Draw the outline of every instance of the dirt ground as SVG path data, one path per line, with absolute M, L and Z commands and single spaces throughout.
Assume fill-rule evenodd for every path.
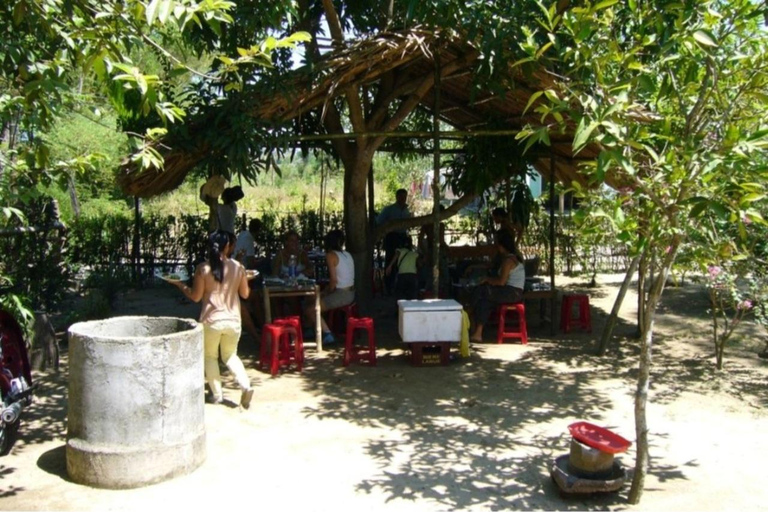
M 586 289 L 582 279 L 557 278 L 559 288 L 586 291 L 591 296 L 594 333 L 550 334 L 549 328 L 538 325 L 535 306 L 529 309 L 529 345 L 495 345 L 493 329 L 486 329 L 486 343 L 473 346 L 472 355 L 443 367 L 418 368 L 408 365 L 399 340 L 393 302 L 379 298 L 369 313 L 376 319 L 379 366 L 342 368 L 340 348 L 334 347 L 319 355 L 309 348 L 304 373 L 290 371 L 273 378 L 255 369 L 256 344 L 244 336 L 240 351 L 256 390 L 251 410 L 241 411 L 233 405 L 206 405 L 207 461 L 191 474 L 140 489 L 120 491 L 94 489 L 71 482 L 66 475 L 65 450 L 67 407 L 66 350 L 61 372 L 36 375 L 40 387 L 34 405 L 26 411 L 14 451 L 0 460 L 0 510 L 128 510 L 170 508 L 216 509 L 288 507 L 293 510 L 529 510 L 767 510 L 763 459 L 768 452 L 768 360 L 757 358 L 764 345 L 761 331 L 751 324 L 739 329 L 738 342 L 727 350 L 726 371 L 715 372 L 704 291 L 693 284 L 667 290 L 657 320 L 649 413 L 652 465 L 640 506 L 627 505 L 628 484 L 617 493 L 587 497 L 562 497 L 548 475 L 554 458 L 569 451 L 568 424 L 581 419 L 604 425 L 634 442 L 633 400 L 639 344 L 635 338 L 636 295 L 629 293 L 608 356 L 594 357 L 600 332 L 617 292 L 621 276 L 602 275 L 597 288 Z M 117 314 L 196 317 L 199 305 L 180 303 L 176 289 L 160 284 L 122 297 Z M 228 375 L 226 397 L 236 403 L 240 393 Z M 628 469 L 634 465 L 634 446 L 619 458 Z

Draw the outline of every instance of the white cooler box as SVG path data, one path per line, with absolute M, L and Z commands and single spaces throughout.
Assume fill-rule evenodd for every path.
M 399 318 L 399 334 L 404 342 L 460 342 L 461 338 L 462 314 L 462 305 L 454 300 L 430 299 L 426 300 L 398 300 Z

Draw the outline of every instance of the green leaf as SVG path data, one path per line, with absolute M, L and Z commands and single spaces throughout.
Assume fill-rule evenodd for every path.
M 153 25 L 157 14 L 157 10 L 161 0 L 151 0 L 145 11 L 145 15 L 147 20 L 148 25 Z
M 172 0 L 163 0 L 160 6 L 158 16 L 159 21 L 164 25 L 168 20 L 172 11 L 175 6 L 175 2 Z
M 14 26 L 20 25 L 24 18 L 26 13 L 26 2 L 17 1 L 13 9 L 13 22 Z
M 700 201 L 692 207 L 688 215 L 692 218 L 698 218 L 707 206 L 707 203 L 704 201 Z
M 714 214 L 720 218 L 724 220 L 728 218 L 729 212 L 727 206 L 722 203 L 715 201 L 710 200 L 707 204 Z
M 525 108 L 523 112 L 524 115 L 531 106 L 544 92 L 542 91 L 536 91 L 531 95 Z
M 593 10 L 596 11 L 607 8 L 616 4 L 620 0 L 604 0 L 595 5 L 595 6 Z
M 762 200 L 766 197 L 766 194 L 760 193 L 751 193 L 742 197 L 740 201 L 740 205 L 745 205 Z
M 703 30 L 697 30 L 693 35 L 694 39 L 702 46 L 711 48 L 716 47 L 719 45 L 715 41 L 712 35 Z
M 541 56 L 554 44 L 550 41 L 545 44 L 536 52 L 535 57 L 537 59 L 541 58 Z
M 574 138 L 573 145 L 574 154 L 578 153 L 586 144 L 591 134 L 598 125 L 598 123 L 594 121 L 590 121 L 588 125 L 585 126 L 585 120 L 588 118 L 582 117 L 577 128 Z
M 559 97 L 557 94 L 557 92 L 551 89 L 548 89 L 544 91 L 545 96 L 552 102 L 554 103 L 559 102 Z

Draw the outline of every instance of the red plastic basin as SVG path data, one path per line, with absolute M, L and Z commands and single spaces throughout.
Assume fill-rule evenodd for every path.
M 632 443 L 624 438 L 605 428 L 583 421 L 579 421 L 568 426 L 569 431 L 574 438 L 580 442 L 590 447 L 607 453 L 614 454 L 621 453 L 627 450 Z

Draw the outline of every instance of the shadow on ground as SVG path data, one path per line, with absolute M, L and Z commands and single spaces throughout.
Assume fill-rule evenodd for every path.
M 305 415 L 322 419 L 339 419 L 359 425 L 381 429 L 390 434 L 366 441 L 362 449 L 379 467 L 377 474 L 356 484 L 361 493 L 382 493 L 390 500 L 429 500 L 451 509 L 473 506 L 491 510 L 524 509 L 600 509 L 624 507 L 629 484 L 620 493 L 562 499 L 548 474 L 555 457 L 568 451 L 567 425 L 581 418 L 601 423 L 615 407 L 608 392 L 600 392 L 598 383 L 617 378 L 631 400 L 640 348 L 634 323 L 619 320 L 607 356 L 596 357 L 597 344 L 607 313 L 593 311 L 593 333 L 552 334 L 548 326 L 530 321 L 530 348 L 499 346 L 492 343 L 493 325 L 486 333 L 486 343 L 474 347 L 472 356 L 445 367 L 416 368 L 407 363 L 399 337 L 393 300 L 378 299 L 364 313 L 374 316 L 380 357 L 377 368 L 355 365 L 345 369 L 340 366 L 340 346 L 331 347 L 328 359 L 309 358 L 302 380 L 306 389 L 321 396 L 320 403 L 304 408 Z M 673 356 L 669 348 L 679 340 L 658 333 L 655 338 L 651 401 L 672 402 L 683 392 L 720 390 L 762 407 L 768 405 L 764 373 L 737 363 L 728 363 L 727 371 L 716 375 L 710 358 L 701 355 Z M 38 376 L 40 399 L 25 413 L 18 451 L 34 444 L 66 438 L 66 365 L 61 372 Z M 686 332 L 693 323 L 706 323 L 706 299 L 693 287 L 666 292 L 661 311 L 668 325 Z M 171 304 L 147 306 L 128 300 L 123 314 L 172 314 L 195 317 L 198 305 L 183 304 L 184 314 L 179 314 Z M 38 468 L 67 479 L 63 444 L 38 457 Z M 685 466 L 655 466 L 651 470 L 660 482 L 686 478 Z M 239 348 L 247 367 L 255 368 L 256 342 L 245 336 Z M 0 466 L 0 480 L 11 474 L 15 469 Z M 14 495 L 24 489 L 5 488 L 0 497 Z M 161 290 L 158 300 L 176 300 L 175 296 Z M 591 289 L 574 285 L 566 289 L 593 294 Z M 513 349 L 514 357 L 499 354 L 504 349 Z M 654 395 L 654 386 L 661 384 L 665 391 Z M 632 466 L 633 460 L 626 454 L 623 465 Z M 679 300 L 690 307 L 679 308 Z

